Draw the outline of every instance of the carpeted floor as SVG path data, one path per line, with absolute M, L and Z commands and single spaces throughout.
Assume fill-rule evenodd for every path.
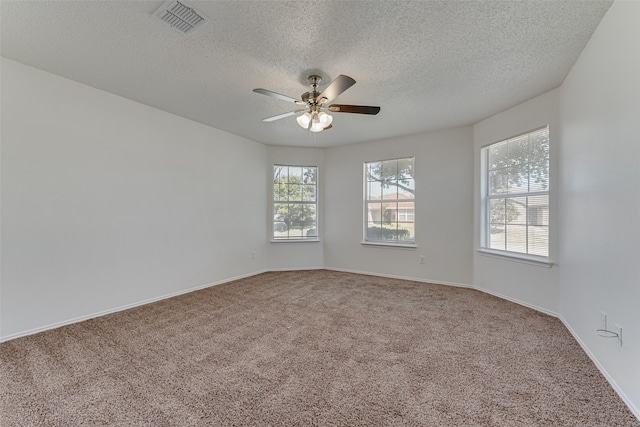
M 640 426 L 638 422 L 558 319 L 473 290 L 328 271 L 267 273 L 1 344 L 0 348 L 1 426 L 139 426 L 386 426 Z

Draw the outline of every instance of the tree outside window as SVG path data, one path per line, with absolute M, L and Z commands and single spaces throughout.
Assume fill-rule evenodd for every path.
M 365 185 L 365 223 L 364 240 L 374 242 L 399 243 L 415 243 L 415 198 L 414 157 L 369 162 L 364 163 Z
M 541 129 L 506 140 L 495 143 L 483 149 L 483 173 L 486 185 L 483 191 L 483 205 L 485 221 L 483 225 L 483 248 L 543 257 L 548 257 L 549 251 L 549 129 L 546 127 Z
M 307 239 L 314 240 L 318 238 L 317 215 L 317 166 L 300 166 L 274 165 L 273 194 L 273 240 L 298 240 Z

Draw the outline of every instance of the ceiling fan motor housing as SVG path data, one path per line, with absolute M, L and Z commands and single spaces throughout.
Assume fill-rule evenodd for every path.
M 305 102 L 310 106 L 317 104 L 317 98 L 319 94 L 317 90 L 319 84 L 322 80 L 320 76 L 312 75 L 307 78 L 309 82 L 312 87 L 312 90 L 301 95 L 301 99 Z

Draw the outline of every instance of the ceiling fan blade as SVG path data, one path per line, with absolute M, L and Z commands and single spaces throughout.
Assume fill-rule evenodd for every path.
M 277 120 L 291 116 L 296 114 L 300 112 L 307 111 L 306 109 L 301 109 L 299 110 L 293 111 L 281 114 L 263 119 L 262 121 L 265 122 L 269 122 Z
M 380 111 L 380 107 L 376 106 L 365 106 L 351 105 L 337 104 L 333 104 L 327 107 L 329 111 L 333 112 L 352 113 L 363 114 L 376 115 Z
M 258 93 L 272 97 L 288 102 L 293 102 L 300 105 L 305 105 L 304 101 L 300 100 L 284 95 L 268 90 L 260 88 L 257 88 L 253 90 L 254 92 Z
M 326 103 L 331 101 L 337 97 L 357 82 L 350 77 L 343 75 L 338 75 L 329 85 L 318 97 L 318 103 L 321 104 Z

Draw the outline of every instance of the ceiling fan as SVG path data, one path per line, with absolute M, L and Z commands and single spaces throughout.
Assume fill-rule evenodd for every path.
M 350 77 L 344 75 L 340 75 L 336 78 L 320 93 L 318 91 L 318 86 L 321 81 L 321 77 L 317 75 L 310 75 L 307 80 L 311 86 L 311 90 L 302 94 L 301 99 L 297 99 L 261 88 L 257 88 L 252 91 L 299 105 L 305 107 L 300 109 L 270 117 L 263 119 L 264 122 L 270 122 L 298 114 L 303 112 L 296 120 L 300 126 L 313 132 L 318 132 L 329 129 L 333 120 L 332 116 L 323 111 L 375 115 L 380 111 L 380 107 L 376 106 L 367 106 L 336 104 L 326 105 L 357 82 Z

